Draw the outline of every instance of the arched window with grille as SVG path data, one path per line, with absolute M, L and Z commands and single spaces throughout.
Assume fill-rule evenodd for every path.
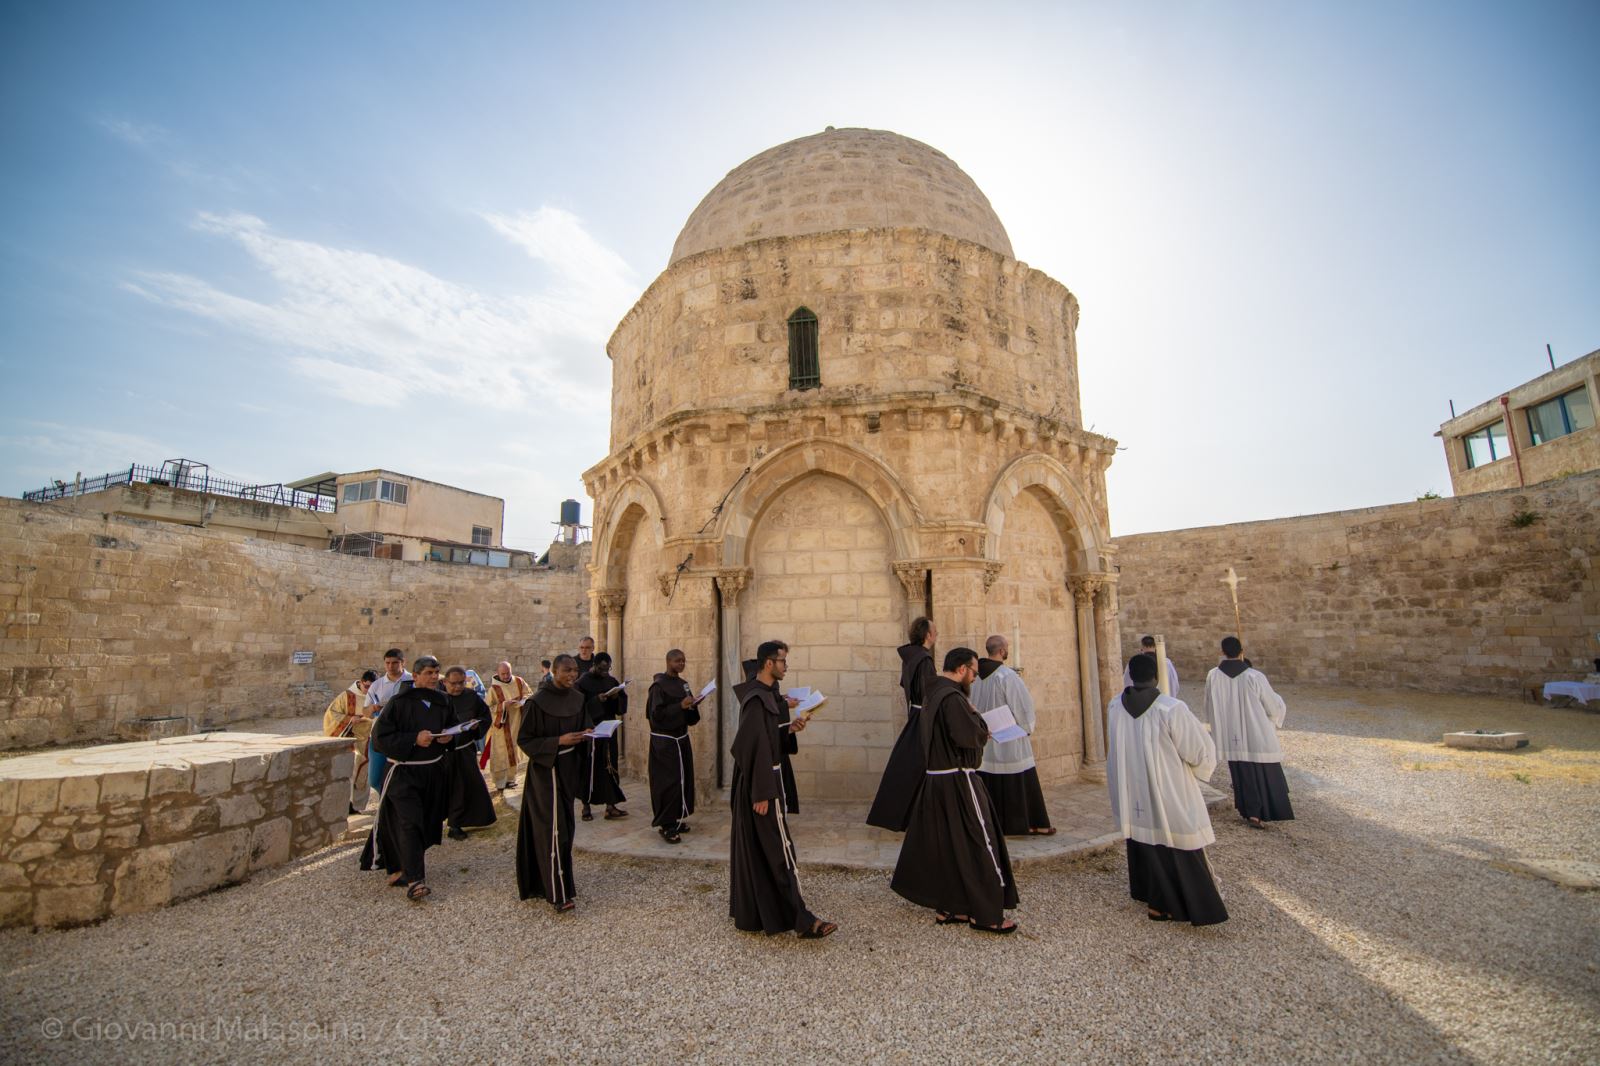
M 820 388 L 820 373 L 817 317 L 808 308 L 800 307 L 788 318 L 789 366 L 789 388 L 793 390 Z

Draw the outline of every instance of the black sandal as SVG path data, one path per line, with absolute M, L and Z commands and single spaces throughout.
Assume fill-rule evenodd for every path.
M 581 818 L 584 821 L 589 821 L 593 820 L 592 812 L 586 808 L 582 811 Z
M 838 925 L 834 923 L 818 919 L 811 929 L 799 934 L 800 938 L 811 939 L 822 939 L 837 931 Z
M 1165 922 L 1173 920 L 1170 914 L 1147 911 L 1147 916 L 1149 920 L 1161 922 Z
M 936 911 L 935 920 L 937 925 L 965 924 L 970 922 L 970 918 L 966 916 L 960 916 Z
M 575 908 L 575 901 L 569 900 L 563 903 L 554 905 L 557 913 L 569 912 Z
M 1009 925 L 1003 923 L 997 926 L 988 926 L 969 920 L 969 925 L 973 930 L 1000 935 L 1006 935 L 1016 932 L 1020 926 L 1015 921 L 1008 919 Z
M 407 899 L 413 902 L 421 902 L 431 895 L 431 890 L 424 882 L 420 881 L 410 885 L 407 890 Z

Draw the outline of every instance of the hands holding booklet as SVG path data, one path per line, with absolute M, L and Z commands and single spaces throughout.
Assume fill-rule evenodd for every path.
M 990 739 L 1001 742 L 1025 738 L 1028 734 L 1017 723 L 1011 710 L 1008 705 L 1002 705 L 981 714 L 990 731 Z

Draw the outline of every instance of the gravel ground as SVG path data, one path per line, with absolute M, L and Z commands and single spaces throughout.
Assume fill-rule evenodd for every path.
M 430 852 L 434 900 L 417 907 L 356 869 L 354 848 L 338 848 L 180 906 L 73 931 L 0 934 L 0 1062 L 461 1061 L 942 1062 L 978 1060 L 1600 1062 L 1600 893 L 1576 892 L 1496 866 L 1513 857 L 1600 859 L 1600 715 L 1483 699 L 1293 687 L 1285 746 L 1298 821 L 1260 833 L 1218 811 L 1215 864 L 1233 920 L 1208 930 L 1148 922 L 1128 897 L 1121 853 L 1025 868 L 1020 877 L 1022 932 L 1007 939 L 942 927 L 889 892 L 885 875 L 814 869 L 803 876 L 808 903 L 843 929 L 822 943 L 737 934 L 726 917 L 726 866 L 579 856 L 577 913 L 516 901 L 509 827 Z M 1448 753 L 1436 741 L 1445 728 L 1528 728 L 1536 747 L 1518 754 Z

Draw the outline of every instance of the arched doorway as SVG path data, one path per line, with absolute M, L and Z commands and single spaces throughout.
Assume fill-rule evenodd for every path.
M 788 687 L 819 687 L 829 698 L 802 736 L 794 763 L 801 799 L 870 801 L 903 718 L 895 683 L 899 664 L 894 649 L 903 641 L 904 602 L 892 570 L 892 537 L 880 508 L 860 487 L 828 474 L 812 473 L 789 483 L 769 501 L 750 528 L 746 558 L 752 574 L 742 621 L 741 657 L 750 657 L 762 640 L 780 639 L 790 643 Z

